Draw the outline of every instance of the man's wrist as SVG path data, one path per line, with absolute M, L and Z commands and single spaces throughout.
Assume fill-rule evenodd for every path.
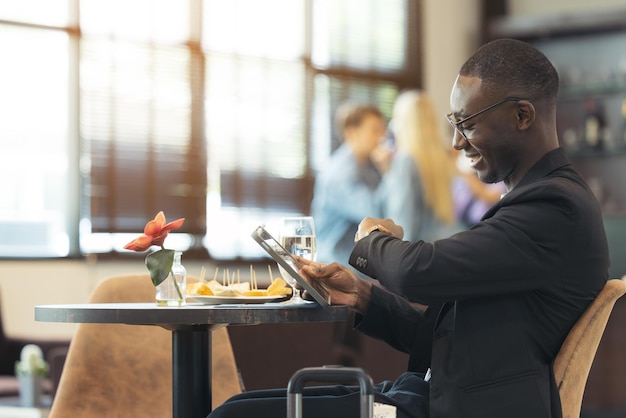
M 368 236 L 372 233 L 377 231 L 382 232 L 389 235 L 393 235 L 391 231 L 380 224 L 376 224 L 368 229 L 363 237 L 363 238 Z
M 391 236 L 395 236 L 391 230 L 379 223 L 372 226 L 367 229 L 363 232 L 362 233 L 362 228 L 360 227 L 355 234 L 355 238 L 354 241 L 357 242 L 362 239 L 368 236 L 372 233 L 378 231 L 387 234 Z
M 356 293 L 357 295 L 354 307 L 354 309 L 362 314 L 366 314 L 368 305 L 371 297 L 372 289 L 372 283 L 362 279 L 357 282 L 357 289 Z

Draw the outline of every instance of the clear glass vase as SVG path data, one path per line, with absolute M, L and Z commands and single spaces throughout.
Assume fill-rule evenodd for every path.
M 169 274 L 165 280 L 156 287 L 156 302 L 157 306 L 184 306 L 186 303 L 186 270 L 181 262 L 182 252 L 174 252 L 174 259 L 170 274 Z
M 23 375 L 25 376 L 18 376 L 20 400 L 20 405 L 24 407 L 40 407 L 42 404 L 42 384 L 44 380 L 43 376 Z

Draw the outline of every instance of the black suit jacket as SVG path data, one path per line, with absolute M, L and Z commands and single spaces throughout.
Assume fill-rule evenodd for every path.
M 568 331 L 605 284 L 609 268 L 608 248 L 599 205 L 584 181 L 573 169 L 562 151 L 557 149 L 544 156 L 524 177 L 517 186 L 488 211 L 481 222 L 471 229 L 434 243 L 401 241 L 378 231 L 357 242 L 349 262 L 369 276 L 377 279 L 388 289 L 412 301 L 431 306 L 424 314 L 413 308 L 408 301 L 378 288 L 374 290 L 366 315 L 359 319 L 359 329 L 411 354 L 409 368 L 419 372 L 429 365 L 432 369 L 430 401 L 431 418 L 551 418 L 560 417 L 560 403 L 553 376 L 552 363 Z

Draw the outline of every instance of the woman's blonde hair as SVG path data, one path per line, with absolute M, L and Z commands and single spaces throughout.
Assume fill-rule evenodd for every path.
M 438 125 L 433 105 L 430 99 L 425 93 L 415 90 L 410 90 L 402 93 L 398 96 L 394 105 L 392 128 L 398 149 L 402 150 L 410 155 L 414 160 L 421 178 L 426 204 L 433 212 L 436 218 L 444 223 L 451 224 L 455 219 L 451 188 L 453 179 L 456 174 L 451 155 L 445 146 Z

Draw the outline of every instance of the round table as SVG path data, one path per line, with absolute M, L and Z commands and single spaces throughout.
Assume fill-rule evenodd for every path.
M 346 320 L 349 315 L 349 308 L 344 306 L 329 306 L 323 308 L 315 303 L 308 302 L 304 304 L 290 305 L 278 303 L 252 304 L 229 304 L 213 305 L 189 304 L 183 307 L 157 307 L 155 303 L 111 303 L 89 304 L 45 305 L 35 306 L 35 320 L 46 322 L 85 323 L 116 323 L 132 325 L 157 325 L 172 331 L 173 418 L 205 418 L 211 410 L 211 329 L 227 325 L 251 325 L 269 323 L 333 322 Z M 191 390 L 191 382 L 196 382 L 195 390 Z

